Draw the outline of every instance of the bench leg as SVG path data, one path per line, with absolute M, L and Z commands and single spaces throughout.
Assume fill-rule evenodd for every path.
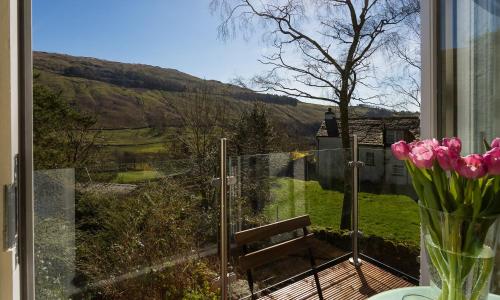
M 253 278 L 251 270 L 247 270 L 247 279 L 249 286 L 249 287 L 251 294 L 251 298 L 252 300 L 256 300 L 256 297 L 254 293 L 254 285 Z
M 311 267 L 314 273 L 314 277 L 316 286 L 317 288 L 318 296 L 320 300 L 323 300 L 323 297 L 321 288 L 318 274 L 316 268 L 316 266 L 313 254 L 311 249 L 310 248 L 308 249 L 311 265 Z

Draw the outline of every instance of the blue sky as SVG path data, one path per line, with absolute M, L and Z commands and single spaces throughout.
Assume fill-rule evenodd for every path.
M 33 0 L 33 42 L 35 50 L 70 54 L 80 56 L 87 56 L 123 62 L 141 63 L 176 69 L 202 78 L 219 80 L 228 82 L 238 76 L 250 77 L 264 68 L 257 63 L 263 47 L 258 35 L 252 40 L 246 41 L 241 38 L 224 42 L 217 39 L 218 18 L 210 13 L 208 0 Z
M 248 79 L 268 69 L 257 61 L 266 50 L 266 44 L 261 41 L 262 33 L 258 31 L 247 41 L 241 37 L 224 42 L 217 38 L 217 28 L 220 21 L 216 15 L 212 15 L 209 8 L 210 0 L 33 0 L 33 45 L 35 50 L 93 57 L 115 61 L 146 64 L 168 68 L 173 68 L 201 78 L 230 82 L 237 78 Z M 378 74 L 387 74 L 393 67 L 381 53 L 373 58 Z M 363 96 L 369 96 L 379 92 L 360 86 L 357 92 Z M 320 103 L 321 101 L 300 99 L 307 102 Z M 313 94 L 330 92 L 326 91 L 312 91 Z

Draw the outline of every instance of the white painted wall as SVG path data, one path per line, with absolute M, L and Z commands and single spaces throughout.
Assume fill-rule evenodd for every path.
M 0 300 L 20 299 L 19 268 L 15 260 L 15 250 L 9 251 L 4 251 L 3 247 L 4 241 L 3 233 L 4 201 L 3 186 L 13 182 L 14 157 L 18 150 L 18 76 L 17 5 L 17 1 L 13 0 L 0 0 L 0 185 L 2 192 L 0 192 L 0 226 L 2 226 L 2 230 L 0 230 Z
M 374 166 L 366 165 L 359 170 L 360 183 L 367 182 L 375 184 L 390 185 L 411 185 L 411 179 L 406 171 L 404 163 L 396 159 L 392 154 L 390 148 L 378 146 L 359 145 L 359 161 L 366 162 L 367 153 L 373 154 L 374 158 Z M 328 186 L 328 183 L 336 179 L 340 180 L 344 178 L 344 171 L 343 166 L 344 164 L 343 153 L 341 149 L 341 139 L 337 137 L 318 137 L 317 168 L 318 177 L 323 186 Z M 403 171 L 402 175 L 394 175 L 393 168 L 394 165 L 401 166 Z

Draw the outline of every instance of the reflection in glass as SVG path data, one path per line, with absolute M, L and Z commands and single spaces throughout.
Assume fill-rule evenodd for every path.
M 489 141 L 500 134 L 500 55 L 500 2 L 495 0 L 441 0 L 439 11 L 439 39 L 440 49 L 438 55 L 439 80 L 438 99 L 439 103 L 442 136 L 457 135 L 463 140 L 463 153 L 484 152 L 483 139 Z M 500 268 L 496 269 L 497 278 L 494 282 L 493 290 L 500 291 Z M 495 265 L 500 266 L 500 254 Z
M 500 91 L 498 87 L 500 82 L 500 59 L 498 55 L 500 48 L 500 5 L 498 1 L 492 0 L 459 1 L 455 0 L 442 0 L 440 6 L 440 50 L 439 54 L 440 82 L 439 94 L 445 122 L 443 135 L 457 134 L 463 141 L 463 148 L 466 153 L 478 152 L 482 151 L 482 142 L 484 138 L 490 140 L 500 133 Z M 449 123 L 455 118 L 454 126 Z

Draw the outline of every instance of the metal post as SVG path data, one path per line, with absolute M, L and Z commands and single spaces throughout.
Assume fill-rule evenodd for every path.
M 220 262 L 221 266 L 220 268 L 221 272 L 220 276 L 221 288 L 221 299 L 224 300 L 228 299 L 227 294 L 228 279 L 227 260 L 228 260 L 227 255 L 228 246 L 227 227 L 227 164 L 226 166 L 227 158 L 227 142 L 226 138 L 222 138 L 220 148 L 221 159 L 220 164 L 220 194 L 221 192 L 220 200 L 221 198 L 220 207 L 220 242 L 221 240 L 220 248 Z
M 351 262 L 354 266 L 358 266 L 362 263 L 359 259 L 359 248 L 358 239 L 359 235 L 358 222 L 358 186 L 359 168 L 360 164 L 358 154 L 358 137 L 354 133 L 353 138 L 353 160 L 352 164 L 353 172 L 352 181 L 353 179 L 352 206 L 352 230 L 353 228 L 352 237 L 352 254 L 353 256 Z

